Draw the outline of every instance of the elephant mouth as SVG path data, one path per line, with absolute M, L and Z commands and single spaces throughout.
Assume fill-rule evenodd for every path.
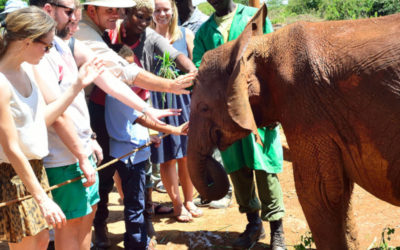
M 212 128 L 210 137 L 213 144 L 214 145 L 219 149 L 221 150 L 225 150 L 227 147 L 228 146 L 224 146 L 222 141 L 223 135 L 222 131 L 220 129 L 216 128 Z
M 205 158 L 204 166 L 206 166 L 206 171 L 204 175 L 206 183 L 206 192 L 200 192 L 203 198 L 207 200 L 218 200 L 224 197 L 228 191 L 229 187 L 229 181 L 226 173 L 224 168 L 217 160 L 210 156 Z
M 188 151 L 188 167 L 191 178 L 194 185 L 204 199 L 211 200 L 217 200 L 224 197 L 228 191 L 229 187 L 229 182 L 228 177 L 223 166 L 213 157 L 216 146 L 220 146 L 223 138 L 223 131 L 216 127 L 212 127 L 208 132 L 208 138 L 203 135 L 196 140 L 190 135 L 194 130 L 189 130 Z

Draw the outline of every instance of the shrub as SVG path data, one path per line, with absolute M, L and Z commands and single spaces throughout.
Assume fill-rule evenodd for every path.
M 289 0 L 286 10 L 290 13 L 301 14 L 309 13 L 311 11 L 317 11 L 319 8 L 321 4 L 322 0 Z
M 372 8 L 368 14 L 370 16 L 382 16 L 392 14 L 399 12 L 400 12 L 400 1 L 396 0 L 374 0 L 372 6 Z
M 373 4 L 373 0 L 361 0 L 363 1 L 357 0 L 323 0 L 320 7 L 320 12 L 325 19 L 330 20 L 354 19 L 368 17 L 368 13 L 370 13 Z

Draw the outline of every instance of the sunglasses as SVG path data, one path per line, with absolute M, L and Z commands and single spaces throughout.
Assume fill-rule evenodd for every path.
M 35 40 L 35 42 L 43 44 L 45 46 L 44 48 L 46 53 L 49 52 L 52 47 L 53 47 L 53 43 L 49 44 L 46 43 L 40 40 Z
M 58 3 L 54 3 L 50 2 L 49 4 L 50 4 L 54 6 L 66 9 L 65 13 L 66 13 L 69 18 L 74 14 L 75 10 L 75 8 L 71 8 L 64 5 Z

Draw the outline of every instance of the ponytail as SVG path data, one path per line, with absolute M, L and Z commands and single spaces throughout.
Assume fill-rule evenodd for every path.
M 4 20 L 0 22 L 0 58 L 4 55 L 7 45 L 7 38 L 6 40 L 7 33 L 6 20 Z
M 37 7 L 31 6 L 14 11 L 8 14 L 5 20 L 0 23 L 0 59 L 4 54 L 9 44 L 14 41 L 21 40 L 28 38 L 33 40 L 37 40 L 45 36 L 50 32 L 55 29 L 56 24 L 54 20 L 45 12 Z

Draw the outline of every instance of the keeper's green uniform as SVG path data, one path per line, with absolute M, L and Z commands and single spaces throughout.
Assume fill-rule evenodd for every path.
M 226 170 L 230 175 L 240 212 L 243 213 L 255 212 L 261 209 L 261 218 L 264 220 L 273 221 L 281 219 L 285 212 L 281 187 L 276 174 L 282 171 L 283 156 L 281 144 L 279 136 L 279 129 L 258 128 L 258 131 L 264 146 L 257 144 L 255 140 L 255 136 L 252 134 L 238 141 L 221 153 L 222 159 Z M 225 42 L 236 39 L 241 33 L 250 19 L 257 11 L 257 9 L 238 4 L 235 12 L 222 17 L 216 17 L 214 12 L 210 17 L 200 28 L 196 34 L 194 42 L 193 59 L 196 66 L 199 67 L 204 53 L 221 45 Z M 266 25 L 263 33 L 271 33 L 273 30 L 270 20 L 266 17 Z M 253 173 L 255 173 L 259 197 L 261 201 L 261 205 L 255 193 L 255 189 Z

